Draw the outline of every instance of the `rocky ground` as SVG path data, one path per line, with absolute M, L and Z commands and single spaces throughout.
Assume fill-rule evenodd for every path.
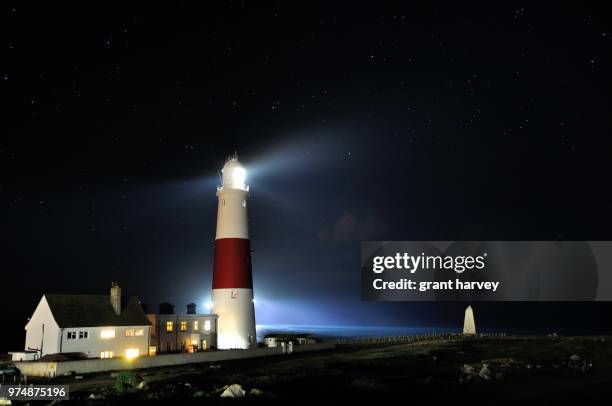
M 608 337 L 507 337 L 503 338 L 481 338 L 388 345 L 341 346 L 337 350 L 254 359 L 151 369 L 132 372 L 91 374 L 81 377 L 63 377 L 52 380 L 52 384 L 69 383 L 71 392 L 71 403 L 95 404 L 175 402 L 196 404 L 237 402 L 244 403 L 317 403 L 340 398 L 344 402 L 373 402 L 390 399 L 421 404 L 469 403 L 473 405 L 528 404 L 609 403 L 612 398 L 612 340 Z

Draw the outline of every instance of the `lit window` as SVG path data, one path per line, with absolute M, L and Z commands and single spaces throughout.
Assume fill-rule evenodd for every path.
M 68 333 L 67 331 L 67 339 L 76 339 L 77 337 L 77 332 L 73 331 L 69 331 Z
M 180 324 L 180 330 L 183 331 L 187 331 L 187 321 L 181 321 Z
M 194 323 L 194 331 L 198 331 L 199 327 L 199 323 L 198 320 L 195 320 Z
M 139 350 L 137 349 L 127 349 L 125 352 L 125 356 L 127 359 L 131 359 L 135 358 L 139 356 Z
M 134 335 L 137 336 L 144 336 L 144 329 L 135 329 Z
M 134 329 L 126 329 L 125 332 L 125 336 L 128 337 L 133 337 L 135 332 L 134 333 Z
M 87 339 L 89 338 L 88 331 L 80 331 L 79 334 L 79 339 Z
M 113 358 L 114 354 L 113 351 L 104 351 L 100 353 L 100 358 L 104 359 L 109 358 Z
M 102 330 L 100 334 L 101 338 L 106 339 L 114 338 L 115 336 L 115 330 L 113 329 L 111 330 Z
M 172 332 L 173 330 L 173 322 L 171 321 L 167 321 L 166 324 L 166 331 L 168 332 Z
M 211 329 L 211 320 L 205 320 L 204 325 L 205 332 L 206 331 L 210 331 Z
M 155 346 L 150 346 L 149 349 L 149 356 L 155 356 L 157 352 L 157 347 Z

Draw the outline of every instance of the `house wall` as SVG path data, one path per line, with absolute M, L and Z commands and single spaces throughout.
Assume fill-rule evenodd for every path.
M 155 314 L 147 314 L 146 316 L 149 321 L 151 324 L 151 336 L 156 336 L 157 334 L 157 315 Z
M 66 328 L 62 329 L 62 339 L 61 352 L 65 353 L 74 352 L 80 352 L 86 354 L 88 358 L 100 358 L 103 351 L 113 351 L 113 357 L 124 357 L 126 349 L 137 349 L 140 355 L 147 355 L 149 348 L 150 326 L 125 326 L 117 327 L 110 326 L 108 327 L 96 327 Z M 88 332 L 88 338 L 67 339 L 69 332 L 76 332 L 78 338 L 79 332 Z M 143 329 L 143 336 L 125 336 L 126 330 L 135 330 L 138 329 Z M 115 333 L 114 338 L 103 338 L 102 331 L 114 331 Z
M 269 337 L 264 339 L 266 347 L 276 347 L 278 346 L 277 339 L 274 337 Z
M 40 350 L 42 345 L 42 355 L 49 354 L 53 354 L 59 352 L 60 342 L 60 330 L 52 314 L 49 306 L 45 297 L 43 296 L 36 308 L 25 328 L 26 332 L 25 350 Z

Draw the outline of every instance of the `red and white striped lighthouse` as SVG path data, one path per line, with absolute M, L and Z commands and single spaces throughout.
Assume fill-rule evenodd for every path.
M 221 349 L 240 348 L 244 349 L 254 347 L 256 342 L 253 287 L 252 280 L 250 246 L 247 215 L 247 201 L 250 190 L 246 184 L 246 172 L 235 154 L 227 159 L 222 171 L 222 185 L 217 188 L 218 204 L 217 224 L 215 244 L 212 296 L 212 312 L 218 315 L 217 336 L 217 347 Z

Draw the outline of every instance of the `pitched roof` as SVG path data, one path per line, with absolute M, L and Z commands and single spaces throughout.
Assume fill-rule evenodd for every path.
M 58 324 L 60 328 L 81 327 L 126 326 L 149 326 L 150 324 L 137 298 L 133 296 L 131 297 L 123 297 L 121 301 L 122 305 L 121 315 L 116 315 L 111 304 L 109 296 L 103 295 L 78 295 L 44 294 L 55 320 Z
M 87 359 L 87 354 L 83 353 L 75 352 L 71 352 L 69 353 L 62 353 L 46 354 L 38 359 L 39 362 L 53 362 L 70 361 Z

